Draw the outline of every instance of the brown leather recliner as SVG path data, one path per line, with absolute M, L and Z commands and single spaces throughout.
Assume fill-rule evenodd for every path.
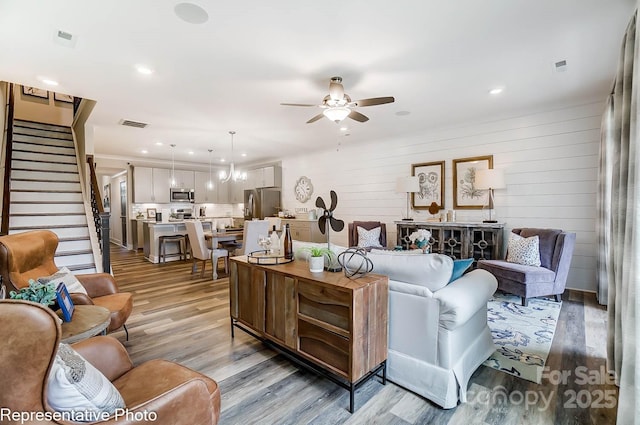
M 54 255 L 58 245 L 58 238 L 56 234 L 48 230 L 37 230 L 27 232 L 8 235 L 0 237 L 0 272 L 4 283 L 7 287 L 7 294 L 11 291 L 16 291 L 29 285 L 29 280 L 51 275 L 59 271 L 54 261 Z M 128 341 L 128 333 L 125 323 L 132 311 L 132 293 L 118 292 L 118 287 L 113 277 L 107 273 L 96 273 L 75 275 L 85 288 L 88 294 L 78 293 L 70 294 L 74 303 L 79 305 L 94 304 L 108 309 L 111 313 L 111 321 L 107 331 L 109 332 L 124 327 Z
M 114 417 L 98 423 L 141 424 L 170 424 L 174 425 L 217 424 L 220 412 L 220 392 L 216 382 L 206 376 L 178 364 L 163 360 L 152 360 L 134 367 L 125 349 L 116 339 L 106 336 L 97 336 L 72 345 L 75 350 L 109 379 L 119 391 L 130 414 L 126 416 Z M 0 389 L 0 406 L 13 412 L 53 412 L 47 402 L 46 391 L 47 381 L 61 336 L 61 328 L 54 311 L 40 304 L 19 300 L 1 300 L 0 305 L 0 338 L 3 342 L 3 347 L 0 351 Z M 153 421 L 136 420 L 144 411 L 157 413 L 157 418 Z M 43 421 L 40 424 L 54 424 L 57 422 Z

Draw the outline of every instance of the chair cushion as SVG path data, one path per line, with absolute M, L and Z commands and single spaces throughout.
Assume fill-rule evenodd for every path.
M 69 293 L 79 293 L 88 294 L 86 288 L 82 284 L 71 272 L 67 267 L 61 267 L 58 272 L 53 274 L 49 276 L 40 277 L 36 280 L 41 283 L 48 283 L 53 282 L 56 288 L 60 283 L 64 283 Z
M 522 265 L 499 260 L 482 260 L 478 262 L 478 267 L 486 270 L 493 274 L 499 281 L 504 279 L 515 282 L 519 282 L 524 284 L 547 283 L 553 283 L 555 280 L 555 273 L 551 270 L 541 267 Z
M 131 293 L 116 293 L 113 294 L 97 297 L 92 300 L 94 304 L 108 309 L 111 313 L 111 321 L 107 330 L 110 332 L 119 328 L 123 325 L 131 313 L 132 309 L 132 297 Z
M 381 248 L 380 239 L 381 227 L 376 227 L 370 230 L 364 229 L 363 227 L 357 226 L 358 240 L 357 246 L 361 248 L 366 248 L 370 247 Z
M 103 414 L 111 415 L 118 409 L 125 409 L 125 403 L 121 395 L 111 382 L 98 370 L 68 345 L 60 343 L 48 378 L 47 395 L 47 401 L 54 410 L 61 412 L 75 411 L 84 416 L 86 422 L 96 422 L 96 417 L 101 419 Z
M 539 247 L 541 266 L 550 269 L 552 268 L 553 255 L 555 250 L 556 242 L 558 237 L 562 231 L 562 230 L 557 229 L 521 228 L 519 234 L 523 237 L 527 238 L 532 236 L 537 235 L 539 239 Z
M 388 253 L 382 254 L 376 251 L 372 251 L 367 257 L 373 262 L 373 272 L 386 275 L 392 280 L 423 286 L 434 292 L 442 288 L 448 284 L 452 274 L 453 266 L 453 261 L 450 257 L 440 254 L 424 254 L 416 255 L 412 253 L 400 251 L 388 251 Z
M 507 262 L 538 267 L 541 266 L 539 246 L 539 239 L 537 235 L 525 238 L 514 233 L 510 233 L 508 243 Z

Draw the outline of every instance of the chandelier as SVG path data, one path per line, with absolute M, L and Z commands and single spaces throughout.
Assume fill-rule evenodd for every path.
M 235 181 L 246 180 L 247 176 L 245 171 L 245 173 L 239 171 L 235 171 L 235 165 L 233 161 L 234 157 L 233 156 L 234 149 L 233 140 L 236 133 L 235 131 L 228 131 L 231 136 L 231 160 L 229 172 L 227 174 L 224 170 L 219 172 L 219 178 L 221 182 L 225 183 L 232 179 Z

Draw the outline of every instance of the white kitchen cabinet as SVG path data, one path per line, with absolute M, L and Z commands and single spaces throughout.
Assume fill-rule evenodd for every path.
M 229 202 L 233 204 L 242 203 L 244 202 L 244 191 L 247 186 L 248 177 L 246 182 L 241 180 L 237 181 L 233 181 L 230 187 L 230 191 Z
M 220 184 L 215 174 L 212 174 L 212 186 L 209 185 L 210 180 L 208 172 L 195 172 L 195 203 L 218 203 L 218 187 Z
M 281 187 L 282 176 L 281 175 L 281 167 L 277 166 L 267 166 L 269 167 L 264 167 L 247 171 L 247 188 L 258 188 Z
M 217 183 L 217 203 L 226 203 L 226 204 L 230 203 L 230 197 L 232 182 L 232 180 L 223 183 L 219 181 Z
M 153 203 L 153 172 L 152 168 L 144 167 L 134 167 L 133 176 L 134 190 L 133 194 L 134 202 L 139 203 Z
M 175 179 L 175 183 L 174 188 L 180 188 L 189 189 L 194 188 L 195 183 L 194 180 L 194 171 L 182 170 L 174 170 Z
M 170 169 L 153 168 L 152 202 L 157 203 L 170 203 L 171 171 Z

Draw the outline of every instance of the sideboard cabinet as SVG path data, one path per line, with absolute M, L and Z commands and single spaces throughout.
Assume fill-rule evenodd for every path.
M 474 258 L 474 267 L 478 259 L 501 259 L 502 242 L 504 223 L 427 222 L 409 221 L 396 221 L 397 229 L 397 244 L 407 250 L 411 243 L 409 236 L 418 229 L 426 229 L 431 232 L 431 238 L 429 242 L 431 252 L 444 254 L 456 259 Z
M 334 377 L 334 381 L 350 390 L 350 409 L 353 413 L 353 398 L 356 387 L 382 370 L 384 380 L 386 369 L 388 322 L 388 276 L 369 274 L 358 279 L 349 279 L 342 273 L 311 273 L 307 262 L 298 261 L 274 266 L 266 266 L 249 263 L 245 256 L 230 258 L 230 308 L 232 336 L 234 325 L 300 359 Z

